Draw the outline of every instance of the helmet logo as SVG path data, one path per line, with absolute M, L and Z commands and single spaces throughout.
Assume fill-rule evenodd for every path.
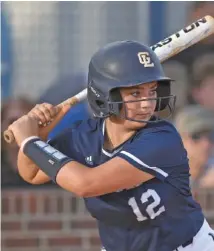
M 139 52 L 138 54 L 139 62 L 145 66 L 143 67 L 154 67 L 154 63 L 151 62 L 151 59 L 148 52 Z

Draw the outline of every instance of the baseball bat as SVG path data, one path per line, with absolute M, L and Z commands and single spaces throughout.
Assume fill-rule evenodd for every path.
M 208 15 L 204 17 L 191 24 L 161 41 L 150 47 L 154 51 L 158 57 L 161 63 L 172 57 L 182 51 L 195 44 L 214 33 L 214 18 Z M 57 106 L 61 108 L 64 104 L 68 104 L 72 107 L 83 100 L 87 98 L 87 88 L 80 92 L 76 95 L 64 101 Z M 12 143 L 15 139 L 12 131 L 7 129 L 4 133 L 4 138 L 7 143 Z

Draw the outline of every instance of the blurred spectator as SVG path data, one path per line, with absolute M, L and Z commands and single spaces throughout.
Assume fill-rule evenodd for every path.
M 11 32 L 10 27 L 7 21 L 7 18 L 2 8 L 1 11 L 1 98 L 4 100 L 11 96 L 11 91 L 12 71 L 12 49 Z
M 17 157 L 19 148 L 18 147 L 16 143 L 12 144 L 8 144 L 4 141 L 2 136 L 1 160 L 1 185 L 3 188 L 8 187 L 14 187 L 33 186 L 31 185 L 26 182 L 19 176 L 17 168 Z M 20 98 L 16 99 L 11 99 L 5 102 L 2 107 L 1 111 L 2 125 L 2 132 L 7 129 L 9 125 L 22 116 L 26 114 L 34 107 L 34 103 L 24 98 Z
M 207 166 L 207 162 L 212 150 L 214 143 L 214 117 L 212 111 L 206 109 L 199 105 L 191 105 L 183 109 L 178 112 L 175 118 L 175 125 L 181 136 L 185 147 L 187 151 L 189 160 L 191 177 L 191 185 L 193 189 L 197 189 L 199 187 L 214 187 L 214 172 Z M 209 180 L 213 181 L 212 183 L 205 182 L 207 176 L 209 176 Z
M 212 110 L 213 112 L 213 117 L 214 115 L 214 54 L 212 60 L 209 61 L 208 58 L 204 63 L 204 65 L 202 65 L 202 59 L 201 59 L 195 63 L 193 78 L 192 88 L 191 90 L 191 94 L 190 94 L 193 101 L 194 102 L 200 104 L 206 108 Z
M 56 105 L 71 97 L 75 95 L 84 89 L 87 85 L 86 75 L 82 73 L 79 73 L 71 75 L 58 80 L 39 98 L 38 103 L 42 103 L 45 102 L 50 103 L 54 105 Z M 51 138 L 58 134 L 75 122 L 86 118 L 91 115 L 90 114 L 89 109 L 86 99 L 86 101 L 80 103 L 71 108 L 69 111 L 59 123 L 51 132 L 48 137 Z

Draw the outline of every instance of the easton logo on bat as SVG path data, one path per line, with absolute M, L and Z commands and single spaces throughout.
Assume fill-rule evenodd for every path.
M 165 45 L 170 43 L 174 38 L 179 38 L 181 36 L 180 32 L 188 33 L 195 29 L 196 28 L 202 25 L 203 24 L 207 23 L 207 22 L 206 18 L 203 18 L 199 19 L 199 20 L 195 22 L 183 29 L 169 37 L 167 37 L 167 38 L 152 46 L 151 45 L 151 49 L 154 51 L 159 47 L 161 47 Z

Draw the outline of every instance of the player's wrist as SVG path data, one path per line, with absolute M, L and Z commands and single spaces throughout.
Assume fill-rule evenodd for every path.
M 25 155 L 30 159 L 45 173 L 55 182 L 56 182 L 56 178 L 58 173 L 63 166 L 69 162 L 73 161 L 73 159 L 65 155 L 64 154 L 53 147 L 46 142 L 42 141 L 39 137 L 29 137 L 23 144 L 22 150 Z
M 23 153 L 23 150 L 26 144 L 27 143 L 31 141 L 39 140 L 41 139 L 37 136 L 32 136 L 28 137 L 24 140 L 22 142 L 20 146 L 20 149 Z

